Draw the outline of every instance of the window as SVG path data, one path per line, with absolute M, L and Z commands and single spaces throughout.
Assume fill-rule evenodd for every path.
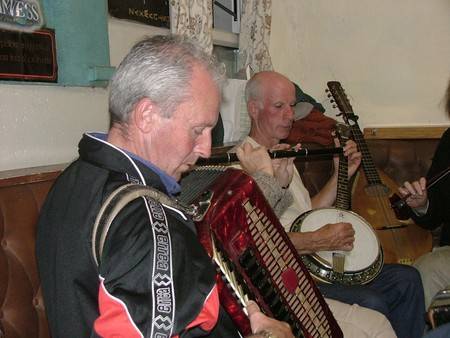
M 238 78 L 242 77 L 238 73 L 238 58 L 239 54 L 238 43 L 238 36 L 240 29 L 241 0 L 214 0 L 213 13 L 213 26 L 214 30 L 213 35 L 213 39 L 214 43 L 213 52 L 221 62 L 225 63 L 228 78 Z
M 234 33 L 238 34 L 240 31 L 240 22 L 241 4 L 241 0 L 214 0 L 213 13 L 213 27 L 220 30 Z

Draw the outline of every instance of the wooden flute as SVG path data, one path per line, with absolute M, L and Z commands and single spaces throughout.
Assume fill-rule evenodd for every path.
M 297 150 L 280 150 L 268 151 L 269 157 L 274 159 L 277 158 L 287 158 L 291 157 L 300 158 L 307 158 L 312 156 L 325 155 L 330 155 L 343 153 L 343 147 L 335 147 L 334 148 L 330 148 L 312 149 L 304 148 Z M 201 166 L 207 165 L 211 165 L 228 164 L 240 161 L 235 153 L 226 153 L 218 155 L 214 155 L 208 158 L 199 158 L 195 164 Z

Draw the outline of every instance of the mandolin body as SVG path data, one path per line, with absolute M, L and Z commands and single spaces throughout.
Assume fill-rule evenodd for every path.
M 430 232 L 418 226 L 410 219 L 403 221 L 397 219 L 393 209 L 391 208 L 389 198 L 392 194 L 396 192 L 398 186 L 391 178 L 381 171 L 377 170 L 381 183 L 376 183 L 370 184 L 366 178 L 364 171 L 360 169 L 355 178 L 352 188 L 352 210 L 362 216 L 375 229 L 383 250 L 385 263 L 390 263 L 411 264 L 420 256 L 432 250 L 432 237 Z

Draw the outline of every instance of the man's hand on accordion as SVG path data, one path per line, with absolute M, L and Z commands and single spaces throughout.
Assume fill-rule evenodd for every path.
M 248 338 L 294 338 L 293 334 L 289 325 L 289 324 L 277 320 L 269 317 L 262 313 L 258 305 L 254 301 L 249 301 L 246 307 L 248 315 L 250 321 L 253 334 L 247 337 Z

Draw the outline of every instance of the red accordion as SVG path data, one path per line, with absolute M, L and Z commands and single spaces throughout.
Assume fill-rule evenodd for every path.
M 344 337 L 340 329 L 325 301 L 284 230 L 253 179 L 239 170 L 216 167 L 205 167 L 193 172 L 182 182 L 183 192 L 207 184 L 207 188 L 202 188 L 202 193 L 198 197 L 180 196 L 181 200 L 201 207 L 208 206 L 200 221 L 196 222 L 199 240 L 218 266 L 217 279 L 221 303 L 244 335 L 251 334 L 249 321 L 243 310 L 243 298 L 237 296 L 241 291 L 258 303 L 263 312 L 272 317 L 289 323 L 296 337 Z

